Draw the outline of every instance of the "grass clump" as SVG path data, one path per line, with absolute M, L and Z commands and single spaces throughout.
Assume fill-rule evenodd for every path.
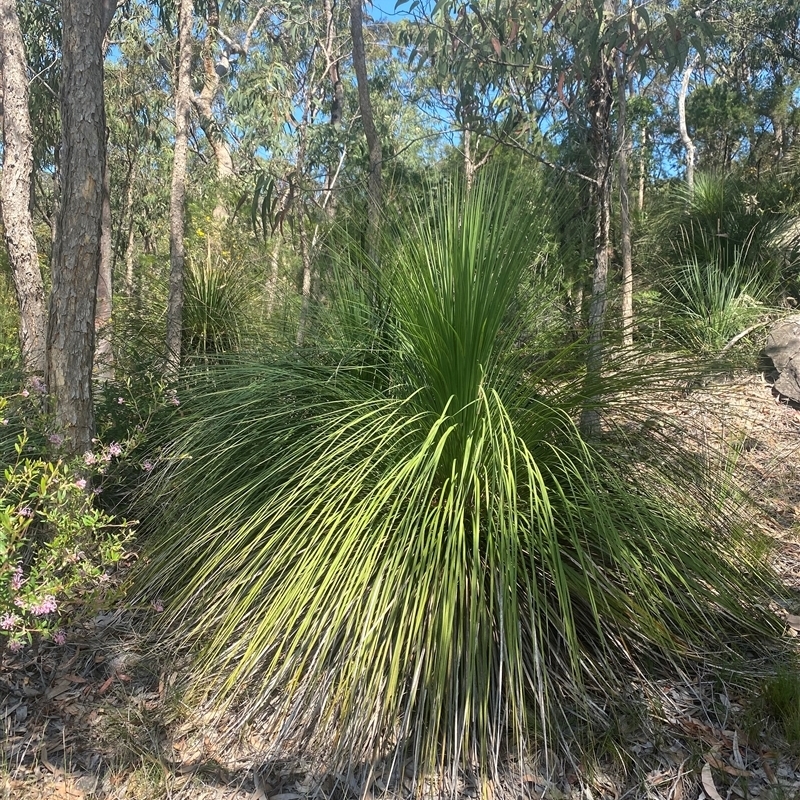
M 785 668 L 779 671 L 765 682 L 762 692 L 762 698 L 765 708 L 770 720 L 776 723 L 788 744 L 796 751 L 800 748 L 800 672 L 795 664 L 793 668 Z
M 533 359 L 534 343 L 519 347 L 520 286 L 535 273 L 541 293 L 550 290 L 538 256 L 544 209 L 497 174 L 467 191 L 457 185 L 442 193 L 431 213 L 409 223 L 403 243 L 349 304 L 366 308 L 354 346 L 346 348 L 347 331 L 326 353 L 294 351 L 257 364 L 233 361 L 211 368 L 186 402 L 170 453 L 147 486 L 150 543 L 142 591 L 164 599 L 166 634 L 193 654 L 193 698 L 236 707 L 240 720 L 254 719 L 269 709 L 275 741 L 310 743 L 339 765 L 410 762 L 417 775 L 468 768 L 491 777 L 506 757 L 522 762 L 535 749 L 570 751 L 579 731 L 614 715 L 613 698 L 653 675 L 694 662 L 725 664 L 777 630 L 761 602 L 773 585 L 735 527 L 712 502 L 702 514 L 704 489 L 690 484 L 656 452 L 645 469 L 629 469 L 582 439 L 574 422 L 586 397 L 631 387 L 621 372 L 605 387 L 588 386 L 574 369 L 575 347 L 547 359 Z

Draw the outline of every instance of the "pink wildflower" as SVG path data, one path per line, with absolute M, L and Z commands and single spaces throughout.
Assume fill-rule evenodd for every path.
M 48 441 L 56 447 L 60 447 L 64 442 L 64 438 L 59 434 L 55 433 L 48 436 Z
M 22 517 L 31 518 L 35 515 L 33 511 L 29 506 L 24 506 L 17 511 L 18 515 Z
M 118 397 L 117 399 L 117 403 L 120 405 L 124 405 L 125 403 L 125 401 L 123 397 Z
M 55 644 L 60 645 L 64 645 L 67 639 L 66 634 L 62 629 L 59 629 L 54 632 L 53 636 L 53 640 Z
M 97 463 L 97 458 L 94 453 L 90 451 L 86 451 L 83 456 L 84 463 L 88 466 L 91 466 Z
M 46 595 L 40 604 L 31 605 L 30 612 L 35 616 L 43 616 L 55 612 L 57 609 L 57 604 L 55 598 L 51 595 Z
M 9 423 L 9 419 L 7 418 L 3 418 L 5 419 L 0 420 L 0 425 L 7 426 Z
M 18 622 L 19 618 L 16 614 L 10 613 L 5 613 L 0 619 L 0 628 L 4 630 L 9 630 L 13 629 Z
M 123 450 L 122 446 L 117 442 L 112 442 L 108 448 L 108 453 L 113 457 L 118 457 L 122 454 Z
M 87 485 L 87 481 L 82 478 L 75 481 L 75 486 L 81 490 L 85 490 Z
M 180 405 L 180 401 L 177 396 L 174 395 L 170 397 L 170 402 L 173 406 L 177 406 L 176 407 Z
M 151 460 L 147 459 L 142 462 L 142 468 L 146 473 L 151 473 L 155 466 Z
M 12 590 L 17 591 L 21 588 L 24 582 L 22 566 L 21 565 L 16 567 L 12 576 L 11 582 L 11 586 Z
M 97 486 L 92 489 L 94 495 L 98 495 L 102 493 L 103 489 L 99 486 Z
M 25 398 L 29 397 L 30 392 L 26 389 L 23 389 L 21 393 L 21 395 L 24 399 Z
M 159 599 L 157 599 L 151 603 L 152 608 L 158 613 L 162 613 L 164 610 L 163 602 Z
M 8 650 L 13 653 L 17 653 L 24 647 L 21 641 L 17 639 L 13 639 L 8 642 Z

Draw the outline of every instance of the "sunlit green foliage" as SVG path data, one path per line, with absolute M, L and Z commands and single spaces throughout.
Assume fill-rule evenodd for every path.
M 210 699 L 218 708 L 234 703 L 243 722 L 267 712 L 278 740 L 313 742 L 342 765 L 389 756 L 413 759 L 415 774 L 471 766 L 491 775 L 501 758 L 541 746 L 571 749 L 575 730 L 602 721 L 631 680 L 651 682 L 665 664 L 721 663 L 774 628 L 760 604 L 770 581 L 722 509 L 707 501 L 696 475 L 661 457 L 613 462 L 581 440 L 573 420 L 582 403 L 581 376 L 570 372 L 571 354 L 538 361 L 518 345 L 517 291 L 525 275 L 537 271 L 542 292 L 548 285 L 539 257 L 542 208 L 520 188 L 502 179 L 484 179 L 470 195 L 455 186 L 445 191 L 428 216 L 405 222 L 406 239 L 379 284 L 382 313 L 374 314 L 375 281 L 360 293 L 358 272 L 338 300 L 363 333 L 348 353 L 346 329 L 328 352 L 292 353 L 259 364 L 232 362 L 215 369 L 185 403 L 174 445 L 145 490 L 150 540 L 142 591 L 165 599 L 165 635 L 193 654 L 193 697 Z M 615 388 L 631 384 L 618 376 Z

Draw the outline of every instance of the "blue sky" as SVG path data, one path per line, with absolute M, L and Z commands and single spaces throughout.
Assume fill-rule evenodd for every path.
M 381 16 L 395 17 L 404 15 L 402 9 L 397 12 L 395 10 L 396 0 L 372 0 L 373 7 L 372 12 L 375 18 L 381 18 Z

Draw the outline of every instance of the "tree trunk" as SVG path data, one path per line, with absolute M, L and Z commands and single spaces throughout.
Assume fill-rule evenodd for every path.
M 622 310 L 621 314 L 623 347 L 633 346 L 633 284 L 630 205 L 629 196 L 629 165 L 632 152 L 632 143 L 627 125 L 627 86 L 623 53 L 617 52 L 618 121 L 618 173 L 620 200 L 620 237 L 622 268 Z
M 302 192 L 296 207 L 296 218 L 302 269 L 301 304 L 296 341 L 298 347 L 303 346 L 308 325 L 312 295 L 312 282 L 313 274 L 312 248 L 309 242 L 305 216 L 304 198 Z M 305 160 L 307 143 L 309 100 L 307 97 L 306 107 L 301 125 L 298 132 L 298 148 L 296 162 L 297 176 L 303 176 L 305 167 Z
M 602 371 L 608 276 L 611 248 L 611 117 L 613 81 L 613 68 L 601 54 L 593 71 L 589 88 L 590 138 L 593 172 L 593 203 L 595 211 L 595 219 L 593 243 L 593 281 L 588 323 L 589 331 L 589 350 L 587 356 L 587 405 L 581 416 L 581 431 L 588 436 L 597 435 L 600 427 L 600 417 L 595 405 L 594 389 Z M 609 0 L 606 0 L 604 11 L 609 14 Z
M 465 127 L 462 132 L 465 178 L 466 187 L 468 192 L 472 188 L 477 170 L 477 166 L 473 157 L 472 150 L 471 131 Z
M 105 170 L 103 187 L 100 262 L 98 278 L 95 317 L 95 328 L 96 344 L 94 356 L 94 373 L 97 380 L 107 382 L 114 379 L 114 371 L 112 341 L 113 266 L 112 225 L 110 194 L 110 178 L 109 169 Z
M 689 190 L 693 192 L 694 186 L 696 148 L 688 132 L 686 120 L 686 99 L 692 74 L 698 61 L 698 57 L 696 54 L 687 64 L 682 76 L 678 100 L 679 129 L 681 139 L 685 149 L 686 169 L 686 179 Z
M 644 208 L 644 203 L 646 176 L 646 159 L 647 127 L 643 125 L 641 135 L 641 143 L 639 155 L 638 197 L 637 205 L 638 211 L 641 214 Z
M 128 181 L 126 189 L 124 219 L 127 225 L 127 236 L 125 250 L 125 293 L 128 298 L 132 297 L 134 285 L 134 247 L 135 243 L 134 232 L 135 223 L 134 210 L 135 191 L 134 190 L 135 179 L 134 175 L 135 169 L 135 162 L 129 169 Z
M 357 81 L 359 106 L 369 154 L 367 255 L 374 261 L 379 259 L 379 243 L 382 203 L 382 151 L 381 144 L 375 124 L 369 90 L 363 30 L 362 0 L 350 0 L 351 22 L 351 33 L 353 44 L 353 64 Z
M 27 67 L 22 36 L 15 0 L 0 0 L 0 51 L 2 55 L 3 127 L 4 152 L 0 198 L 6 243 L 20 314 L 19 338 L 23 370 L 28 375 L 43 375 L 45 371 L 46 322 L 45 297 L 31 210 L 33 159 L 33 135 L 30 118 Z
M 313 266 L 311 249 L 309 245 L 306 222 L 302 205 L 298 209 L 297 225 L 303 276 L 301 294 L 301 306 L 299 323 L 296 338 L 296 345 L 299 347 L 303 346 L 308 325 L 312 294 Z
M 47 333 L 47 358 L 45 378 L 56 428 L 65 438 L 67 452 L 79 453 L 91 448 L 94 431 L 94 412 L 92 398 L 92 372 L 96 291 L 99 267 L 105 157 L 105 124 L 102 51 L 104 8 L 103 0 L 62 0 L 61 157 L 61 198 L 52 264 L 52 285 Z
M 199 115 L 201 127 L 214 155 L 217 177 L 221 184 L 234 176 L 233 160 L 229 146 L 214 114 L 213 106 L 220 89 L 220 76 L 217 71 L 214 55 L 214 44 L 219 26 L 219 12 L 217 0 L 209 0 L 207 12 L 208 29 L 202 48 L 202 59 L 204 82 L 200 94 L 192 96 L 192 100 Z M 228 213 L 222 196 L 218 192 L 217 199 L 212 218 L 220 222 L 228 220 Z
M 270 270 L 266 286 L 267 304 L 267 317 L 271 318 L 273 314 L 277 298 L 277 291 L 279 276 L 280 253 L 281 247 L 281 239 L 280 235 L 276 234 L 270 252 Z
M 327 73 L 332 85 L 330 123 L 335 126 L 340 125 L 344 104 L 344 90 L 339 67 L 336 38 L 337 38 L 336 23 L 334 12 L 334 0 L 323 0 L 323 8 L 326 22 L 325 55 L 327 66 Z
M 193 0 L 180 0 L 178 23 L 178 58 L 175 97 L 175 122 L 176 128 L 173 159 L 170 202 L 170 269 L 166 349 L 167 347 L 166 375 L 169 380 L 176 379 L 180 369 L 181 359 L 183 295 L 184 287 L 185 246 L 184 239 L 186 183 L 190 108 L 191 102 L 191 32 L 193 16 Z

